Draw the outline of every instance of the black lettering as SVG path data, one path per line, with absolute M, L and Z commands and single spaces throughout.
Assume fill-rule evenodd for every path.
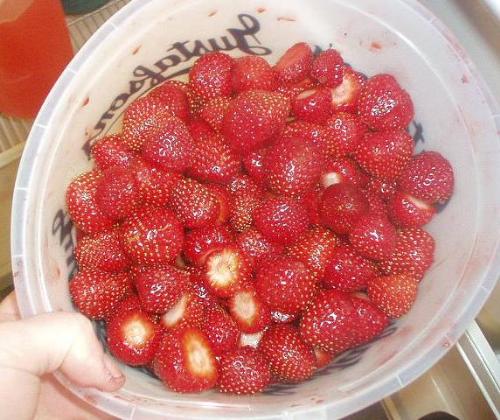
M 208 40 L 208 42 L 213 52 L 214 51 L 229 51 L 234 49 L 238 46 L 231 44 L 227 36 L 222 36 L 220 39 L 223 45 L 221 46 L 216 42 L 218 42 L 216 39 L 212 38 Z
M 159 60 L 153 64 L 161 71 L 159 72 L 163 72 L 167 70 L 171 67 L 178 65 L 181 61 L 180 57 L 176 55 L 172 54 L 171 54 Z M 165 76 L 161 76 L 161 80 L 165 80 Z
M 226 30 L 233 36 L 233 37 L 236 42 L 236 48 L 247 54 L 256 55 L 268 55 L 272 52 L 270 49 L 262 46 L 255 34 L 260 31 L 260 24 L 257 19 L 250 15 L 246 14 L 239 14 L 238 18 L 244 29 L 232 28 Z M 247 40 L 247 37 L 251 37 L 259 45 L 250 45 Z

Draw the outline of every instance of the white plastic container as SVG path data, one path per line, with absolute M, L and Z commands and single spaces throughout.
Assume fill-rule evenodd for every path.
M 419 297 L 411 313 L 390 327 L 385 338 L 342 355 L 334 364 L 305 384 L 275 386 L 262 395 L 235 397 L 212 392 L 192 395 L 175 394 L 166 390 L 158 381 L 137 370 L 123 366 L 128 378 L 123 390 L 109 394 L 65 384 L 84 399 L 121 418 L 145 419 L 164 418 L 330 418 L 348 415 L 405 386 L 435 363 L 455 342 L 478 311 L 495 284 L 500 268 L 498 247 L 500 220 L 500 143 L 496 134 L 500 128 L 499 108 L 483 86 L 467 56 L 447 29 L 415 0 L 307 0 L 258 0 L 135 0 L 110 19 L 80 51 L 58 81 L 35 122 L 23 156 L 15 190 L 12 225 L 13 272 L 22 314 L 28 316 L 46 311 L 73 310 L 68 292 L 68 279 L 73 268 L 72 249 L 74 240 L 64 206 L 65 189 L 72 178 L 90 167 L 86 152 L 90 140 L 116 128 L 125 106 L 148 90 L 158 81 L 184 73 L 200 54 L 218 47 L 232 55 L 261 54 L 273 62 L 294 42 L 303 40 L 326 49 L 332 43 L 353 66 L 369 75 L 382 72 L 392 73 L 411 94 L 416 108 L 415 121 L 422 125 L 424 142 L 418 142 L 418 149 L 432 149 L 443 153 L 452 163 L 456 174 L 456 195 L 427 228 L 437 240 L 436 261 L 420 287 Z

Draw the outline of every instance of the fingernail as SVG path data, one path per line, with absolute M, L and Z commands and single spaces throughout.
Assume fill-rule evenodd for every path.
M 118 382 L 124 379 L 125 378 L 123 374 L 114 361 L 107 355 L 105 355 L 104 358 L 104 364 L 111 377 L 113 381 Z

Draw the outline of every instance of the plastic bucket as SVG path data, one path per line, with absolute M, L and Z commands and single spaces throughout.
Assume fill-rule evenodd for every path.
M 135 0 L 110 19 L 80 51 L 58 81 L 35 122 L 23 156 L 15 190 L 12 226 L 13 273 L 22 314 L 26 316 L 48 311 L 73 310 L 68 291 L 68 279 L 75 265 L 72 256 L 74 238 L 64 206 L 65 188 L 73 177 L 89 168 L 88 151 L 90 141 L 117 128 L 125 106 L 164 79 L 185 75 L 192 62 L 201 54 L 214 49 L 225 49 L 230 55 L 259 54 L 272 61 L 294 42 L 303 40 L 326 49 L 332 43 L 354 67 L 368 74 L 391 72 L 412 95 L 416 108 L 417 148 L 439 150 L 453 163 L 456 176 L 456 193 L 448 204 L 427 228 L 437 240 L 435 263 L 422 283 L 417 301 L 410 314 L 389 327 L 384 338 L 341 355 L 333 364 L 304 384 L 274 386 L 261 395 L 236 397 L 213 392 L 191 395 L 171 394 L 157 380 L 136 369 L 123 366 L 128 378 L 123 390 L 109 394 L 65 384 L 83 398 L 102 409 L 122 418 L 232 417 L 311 418 L 341 417 L 360 409 L 405 386 L 434 364 L 464 332 L 495 285 L 500 265 L 498 249 L 500 214 L 500 143 L 497 136 L 500 120 L 498 106 L 484 87 L 469 59 L 451 34 L 436 18 L 414 0 L 315 0 L 305 1 Z

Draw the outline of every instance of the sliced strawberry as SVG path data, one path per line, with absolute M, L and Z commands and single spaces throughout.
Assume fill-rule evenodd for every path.
M 358 102 L 358 111 L 361 118 L 369 127 L 375 130 L 400 129 L 405 129 L 411 121 L 414 115 L 414 109 L 412 101 L 408 93 L 401 87 L 393 76 L 386 74 L 379 74 L 368 79 L 362 88 Z
M 349 235 L 349 239 L 355 250 L 364 257 L 376 260 L 380 260 L 390 258 L 395 249 L 397 235 L 394 227 L 385 215 L 379 214 L 369 213 L 359 218 Z
M 430 204 L 405 193 L 398 191 L 394 195 L 388 204 L 388 213 L 391 220 L 396 226 L 405 228 L 410 227 L 420 227 L 430 222 L 436 211 L 435 207 Z
M 264 330 L 271 322 L 271 315 L 270 310 L 258 295 L 253 286 L 246 286 L 238 291 L 228 299 L 228 307 L 230 315 L 235 321 L 242 332 L 249 333 L 255 333 Z
M 332 113 L 331 102 L 331 94 L 329 89 L 321 87 L 319 88 L 315 88 L 303 91 L 294 98 L 292 102 L 292 109 L 294 114 L 297 119 L 313 123 L 321 124 L 325 123 Z
M 278 311 L 271 311 L 271 319 L 273 323 L 278 324 L 285 324 L 294 322 L 299 316 L 300 315 L 296 313 L 294 314 L 289 314 Z
M 328 154 L 328 150 L 333 146 L 329 145 L 332 140 L 326 128 L 320 125 L 311 123 L 304 121 L 293 121 L 287 125 L 282 135 L 282 138 L 300 138 L 304 141 L 313 145 L 317 148 L 322 156 L 326 157 Z
M 76 274 L 70 282 L 69 288 L 72 299 L 80 312 L 92 319 L 104 319 L 110 314 L 119 302 L 132 293 L 132 283 L 129 274 L 124 272 L 120 273 L 109 273 L 91 270 L 82 270 Z
M 205 305 L 201 299 L 192 292 L 187 291 L 183 293 L 179 300 L 174 305 L 172 308 L 162 315 L 160 321 L 162 326 L 167 329 L 190 326 L 199 327 L 203 324 Z
M 104 170 L 114 166 L 129 167 L 132 160 L 134 159 L 135 155 L 126 145 L 120 135 L 110 135 L 104 137 L 96 142 L 92 147 L 91 154 L 95 161 L 98 168 Z
M 272 372 L 280 382 L 294 383 L 303 381 L 311 377 L 316 369 L 316 360 L 313 349 L 302 340 L 296 328 L 290 325 L 274 325 L 265 332 L 259 344 L 258 349 L 269 362 Z
M 123 223 L 122 228 L 122 242 L 125 250 L 129 257 L 137 264 L 143 264 L 147 265 L 158 264 L 165 264 L 173 261 L 180 252 L 182 248 L 184 238 L 184 234 L 182 226 L 171 211 L 166 209 L 154 207 L 144 207 Z
M 330 160 L 323 166 L 320 181 L 321 185 L 325 188 L 338 183 L 344 183 L 348 182 L 358 187 L 363 187 L 365 180 L 358 165 L 352 160 L 348 158 L 339 158 L 341 159 Z
M 320 83 L 328 87 L 333 88 L 341 84 L 343 79 L 344 69 L 344 62 L 340 54 L 335 49 L 327 49 L 329 50 L 322 51 L 314 60 L 312 64 L 311 76 Z
M 328 134 L 332 139 L 329 144 L 331 146 L 328 151 L 329 155 L 338 158 L 353 154 L 354 153 L 363 140 L 363 136 L 366 131 L 366 127 L 357 116 L 344 112 L 340 112 L 332 115 L 326 122 Z
M 313 349 L 316 360 L 316 364 L 318 369 L 319 369 L 326 366 L 333 360 L 333 356 L 331 352 L 327 352 L 317 347 L 313 348 Z
M 258 265 L 263 256 L 281 254 L 283 250 L 283 246 L 279 244 L 271 242 L 262 235 L 258 230 L 251 228 L 237 235 L 236 240 L 237 245 L 247 257 L 253 266 Z
M 211 345 L 215 355 L 219 356 L 236 348 L 239 340 L 240 332 L 235 322 L 223 308 L 219 306 L 212 306 L 205 309 L 204 323 L 202 328 L 206 335 Z
M 187 95 L 188 86 L 182 82 L 169 80 L 169 81 L 164 82 L 152 91 L 148 96 L 159 99 L 162 103 L 165 110 L 170 114 L 187 122 L 189 115 L 189 107 Z
M 331 89 L 332 108 L 333 112 L 355 112 L 357 108 L 358 99 L 360 95 L 362 87 L 365 83 L 353 69 L 347 66 L 344 66 L 343 76 L 341 84 Z
M 436 203 L 444 203 L 451 197 L 454 187 L 454 179 L 453 170 L 449 162 L 440 153 L 431 151 L 429 152 L 423 152 L 415 156 L 398 179 L 398 183 L 401 190 L 412 195 L 416 198 L 426 201 L 431 204 Z
M 236 152 L 244 155 L 265 145 L 270 139 L 284 128 L 290 109 L 290 103 L 289 99 L 278 93 L 259 90 L 242 92 L 230 104 L 224 119 L 223 132 L 229 144 Z
M 257 56 L 246 56 L 235 59 L 235 63 L 232 69 L 232 85 L 235 92 L 240 92 L 259 89 L 269 91 L 274 91 L 277 86 L 277 78 L 275 72 L 269 64 L 264 58 Z
M 209 99 L 221 96 L 230 96 L 232 92 L 232 75 L 231 71 L 234 64 L 234 59 L 222 52 L 206 53 L 195 62 L 189 74 L 189 86 L 195 93 L 205 99 Z
M 267 155 L 268 149 L 266 148 L 261 148 L 250 153 L 245 156 L 243 160 L 243 165 L 246 171 L 251 178 L 258 184 L 262 186 L 266 183 L 267 175 L 266 171 L 264 167 L 265 156 Z
M 176 392 L 186 393 L 191 392 L 200 392 L 214 387 L 218 378 L 218 365 L 216 360 L 210 343 L 204 332 L 197 328 L 191 327 L 176 329 L 165 335 L 162 340 L 153 362 L 154 373 L 171 389 Z
M 284 53 L 275 65 L 275 69 L 279 82 L 285 84 L 293 84 L 301 81 L 310 75 L 313 61 L 313 53 L 309 45 L 303 42 L 295 44 Z
M 200 116 L 214 131 L 218 132 L 222 131 L 224 117 L 227 110 L 231 101 L 230 98 L 222 97 L 217 97 L 211 99 L 205 103 L 200 112 Z
M 370 179 L 366 186 L 367 191 L 373 194 L 380 196 L 384 202 L 388 202 L 395 194 L 397 189 L 397 185 L 395 181 L 387 181 L 382 179 L 374 178 L 370 178 Z
M 183 254 L 189 262 L 196 266 L 201 266 L 204 264 L 209 253 L 221 247 L 224 247 L 230 245 L 235 241 L 232 232 L 225 226 L 215 225 L 217 226 L 208 226 L 192 230 L 190 232 L 186 233 L 183 250 Z
M 376 277 L 371 280 L 368 285 L 367 291 L 370 301 L 390 318 L 398 318 L 406 314 L 412 307 L 416 299 L 418 288 L 418 280 L 408 274 L 395 274 L 393 275 Z
M 213 195 L 217 202 L 219 207 L 219 212 L 216 221 L 217 224 L 224 224 L 229 221 L 230 216 L 231 217 L 233 206 L 233 199 L 231 195 L 225 186 L 216 184 L 205 184 L 210 193 Z

